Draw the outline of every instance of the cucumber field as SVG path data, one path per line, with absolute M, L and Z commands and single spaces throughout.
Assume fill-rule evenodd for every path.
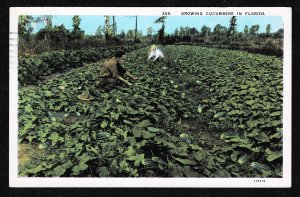
M 108 92 L 98 87 L 99 71 L 105 60 L 112 57 L 116 49 L 104 50 L 91 49 L 87 50 L 52 52 L 34 56 L 22 56 L 19 60 L 19 97 L 18 116 L 19 120 L 18 141 L 19 145 L 27 145 L 40 152 L 31 161 L 19 163 L 19 176 L 32 177 L 223 177 L 266 177 L 279 178 L 283 176 L 283 124 L 282 120 L 283 102 L 283 63 L 282 58 L 270 55 L 262 55 L 239 50 L 234 50 L 175 44 L 160 46 L 166 57 L 163 61 L 151 61 L 146 58 L 150 45 L 124 48 L 127 57 L 123 66 L 138 78 L 129 86 L 122 84 Z M 84 90 L 89 92 L 94 99 L 86 101 L 77 98 Z

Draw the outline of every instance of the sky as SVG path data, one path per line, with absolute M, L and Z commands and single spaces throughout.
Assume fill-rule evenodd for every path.
M 175 29 L 178 28 L 187 26 L 191 28 L 194 27 L 200 30 L 203 25 L 210 27 L 212 31 L 216 24 L 220 24 L 223 26 L 229 27 L 229 23 L 231 16 L 167 16 L 165 26 L 165 32 L 169 34 L 174 33 Z M 283 28 L 282 16 L 237 16 L 237 31 L 242 32 L 247 24 L 249 28 L 253 25 L 260 25 L 259 33 L 265 32 L 267 24 L 271 24 L 271 32 L 276 32 L 278 29 Z M 86 35 L 94 35 L 99 25 L 104 26 L 104 16 L 88 16 L 80 15 L 81 20 L 80 27 L 83 31 L 84 29 Z M 151 26 L 154 30 L 154 34 L 161 28 L 161 24 L 155 24 L 154 21 L 162 16 L 138 16 L 138 31 L 142 31 L 143 35 L 147 35 L 147 28 Z M 115 16 L 115 20 L 117 25 L 117 33 L 119 33 L 123 30 L 126 32 L 131 29 L 135 29 L 135 17 L 129 16 Z M 52 25 L 64 25 L 68 29 L 72 30 L 72 19 L 73 15 L 54 15 L 52 19 Z M 43 23 L 38 23 L 34 29 L 34 33 L 45 26 Z M 110 19 L 111 24 L 113 19 Z

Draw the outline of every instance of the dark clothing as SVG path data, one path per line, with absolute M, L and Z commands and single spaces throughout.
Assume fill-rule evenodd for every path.
M 104 64 L 100 70 L 100 77 L 103 78 L 110 78 L 117 79 L 119 76 L 123 76 L 126 72 L 126 70 L 117 62 L 116 58 L 112 58 L 112 59 L 104 63 Z
M 100 76 L 99 87 L 105 89 L 111 89 L 118 84 L 119 81 L 118 78 L 120 76 L 122 77 L 126 72 L 126 71 L 117 61 L 115 57 L 113 57 L 113 58 L 106 62 L 104 64 L 101 68 L 100 71 Z
M 102 89 L 109 90 L 113 89 L 115 86 L 119 84 L 119 80 L 111 78 L 101 78 L 99 82 L 99 83 L 98 87 Z

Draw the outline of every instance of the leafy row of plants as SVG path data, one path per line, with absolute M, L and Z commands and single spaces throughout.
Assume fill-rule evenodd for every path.
M 273 56 L 256 55 L 239 51 L 221 50 L 186 46 L 186 47 L 167 46 L 166 50 L 170 50 L 175 57 L 173 64 L 180 70 L 187 75 L 196 77 L 189 77 L 194 89 L 199 88 L 201 93 L 207 93 L 204 97 L 199 96 L 198 108 L 198 112 L 202 114 L 208 122 L 208 127 L 213 131 L 223 132 L 220 137 L 231 147 L 235 149 L 231 156 L 232 160 L 238 161 L 238 158 L 243 158 L 243 163 L 248 164 L 259 171 L 263 171 L 263 176 L 281 176 L 282 170 L 282 105 L 283 79 L 282 60 Z M 187 54 L 192 55 L 193 58 L 187 58 Z
M 252 117 L 236 115 L 233 110 L 254 111 L 247 105 L 240 106 L 246 101 L 236 86 L 242 86 L 237 78 L 246 79 L 241 73 L 235 73 L 243 71 L 253 76 L 262 71 L 262 76 L 269 65 L 274 65 L 274 72 L 270 77 L 279 76 L 277 82 L 274 87 L 280 86 L 280 60 L 275 58 L 239 52 L 184 46 L 168 46 L 163 49 L 168 54 L 172 54 L 172 58 L 162 62 L 150 62 L 144 58 L 148 48 L 142 49 L 129 53 L 124 66 L 140 78 L 132 87 L 122 85 L 110 92 L 106 92 L 96 87 L 97 75 L 101 63 L 91 64 L 81 69 L 67 73 L 63 76 L 40 84 L 35 88 L 22 88 L 19 92 L 19 143 L 29 143 L 34 144 L 47 152 L 47 157 L 41 159 L 39 163 L 29 164 L 19 170 L 21 176 L 56 176 L 145 177 L 246 177 L 250 176 L 261 177 L 281 177 L 281 155 L 274 159 L 272 152 L 281 150 L 281 142 L 276 141 L 277 137 L 271 138 L 276 133 L 268 133 L 257 127 L 258 136 L 252 137 L 248 136 L 253 130 L 239 126 L 242 122 L 245 126 Z M 217 135 L 222 138 L 224 142 L 213 144 L 201 140 L 198 136 L 200 130 L 217 131 Z M 86 102 L 80 101 L 77 97 L 83 90 L 88 90 L 96 99 Z M 266 85 L 256 87 L 257 91 L 263 93 L 265 98 L 269 96 L 267 79 L 261 79 L 257 80 Z M 255 111 L 260 114 L 256 117 L 259 124 L 268 125 L 267 121 L 262 121 L 264 111 L 258 107 Z M 281 96 L 273 97 L 277 102 L 261 99 L 280 111 L 276 103 L 280 106 Z M 238 92 L 241 96 L 230 102 L 232 94 L 226 90 Z M 234 109 L 227 111 L 223 105 L 234 101 Z M 192 131 L 191 127 L 179 129 L 185 123 L 193 124 L 197 127 Z M 270 142 L 259 140 L 262 133 L 269 137 Z M 271 116 L 275 120 L 279 120 L 281 116 Z M 256 71 L 250 72 L 251 69 L 257 69 Z M 257 70 L 258 65 L 263 68 Z M 277 124 L 275 129 L 281 127 Z M 264 151 L 259 151 L 262 147 Z
M 116 47 L 112 47 L 108 48 L 88 49 L 83 50 L 65 51 L 67 50 L 47 52 L 39 55 L 27 56 L 22 56 L 18 58 L 18 78 L 20 85 L 31 85 L 36 84 L 38 80 L 45 76 L 56 73 L 66 71 L 67 69 L 81 67 L 85 63 L 97 62 L 102 59 L 111 57 L 115 54 Z M 126 46 L 121 49 L 127 52 L 137 49 L 137 46 Z

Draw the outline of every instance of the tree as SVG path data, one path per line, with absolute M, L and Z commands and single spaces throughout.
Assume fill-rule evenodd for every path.
M 192 28 L 190 28 L 189 31 L 190 35 L 195 36 L 199 34 L 198 30 L 194 27 Z
M 43 23 L 45 25 L 45 29 L 51 29 L 53 28 L 52 24 L 52 20 L 53 16 L 51 15 L 40 15 L 42 16 L 35 17 L 34 22 L 37 23 Z
M 185 35 L 186 36 L 190 36 L 190 28 L 186 26 L 184 29 Z
M 80 31 L 80 26 L 79 28 L 81 20 L 79 16 L 78 15 L 74 15 L 76 16 L 73 16 L 72 20 L 73 24 L 72 27 L 73 25 L 73 31 L 75 32 L 76 31 Z
M 252 26 L 250 28 L 250 35 L 255 36 L 256 33 L 255 28 L 256 27 Z
M 260 27 L 259 25 L 255 25 L 256 36 L 257 34 L 258 36 L 258 32 Z
M 174 32 L 174 35 L 177 37 L 181 36 L 180 35 L 180 33 L 177 27 Z
M 53 27 L 52 24 L 52 17 L 54 16 L 50 15 L 46 15 L 45 17 L 44 15 L 44 19 L 46 24 L 46 29 L 51 29 Z
M 143 32 L 142 31 L 138 31 L 137 34 L 137 38 L 140 39 L 143 37 Z
M 132 38 L 134 37 L 134 30 L 128 30 L 126 36 L 126 37 L 131 39 Z
M 230 25 L 228 31 L 228 36 L 233 36 L 233 39 L 235 37 L 237 22 L 236 24 L 237 21 L 236 16 L 233 16 L 230 20 Z
M 244 33 L 245 37 L 248 37 L 249 33 L 249 27 L 246 25 L 244 29 Z
M 105 28 L 103 26 L 99 25 L 96 31 L 95 35 L 100 38 L 102 38 L 105 32 Z
M 282 28 L 280 29 L 275 33 L 274 32 L 274 37 L 277 38 L 283 38 L 284 34 L 284 30 Z
M 179 32 L 181 39 L 185 34 L 184 29 L 181 25 Z
M 217 34 L 217 38 L 219 41 L 220 37 L 221 29 L 222 28 L 221 24 L 217 24 L 214 28 L 214 33 Z
M 33 29 L 32 24 L 34 21 L 32 16 L 26 15 L 22 15 L 19 17 L 18 24 L 18 33 L 21 35 L 30 35 L 32 33 Z
M 111 28 L 109 16 L 104 16 L 105 22 L 105 39 L 108 40 L 112 35 L 112 29 Z
M 223 37 L 226 36 L 228 31 L 226 26 L 221 26 L 220 36 L 221 34 Z
M 147 30 L 147 36 L 151 38 L 153 32 L 153 28 L 152 27 L 148 27 Z
M 72 23 L 73 29 L 71 33 L 71 39 L 82 39 L 84 34 L 84 32 L 80 29 L 79 25 L 80 26 L 81 19 L 80 18 L 78 15 L 74 15 L 76 16 L 73 16 L 72 20 L 73 24 Z
M 258 33 L 260 26 L 258 25 L 254 25 L 252 26 L 251 26 L 250 30 L 250 34 L 254 36 L 258 35 Z
M 271 25 L 269 23 L 266 27 L 266 36 L 269 37 L 271 32 Z
M 166 16 L 163 16 L 159 18 L 153 23 L 160 23 L 162 24 L 162 28 L 158 31 L 159 38 L 158 39 L 159 42 L 162 42 L 164 38 L 164 33 L 165 35 L 164 31 L 165 27 L 164 23 L 165 25 Z
M 124 39 L 126 36 L 126 34 L 124 30 L 122 30 L 120 34 L 120 37 Z
M 205 25 L 203 27 L 202 25 L 201 31 L 202 37 L 208 37 L 211 31 L 211 29 Z

